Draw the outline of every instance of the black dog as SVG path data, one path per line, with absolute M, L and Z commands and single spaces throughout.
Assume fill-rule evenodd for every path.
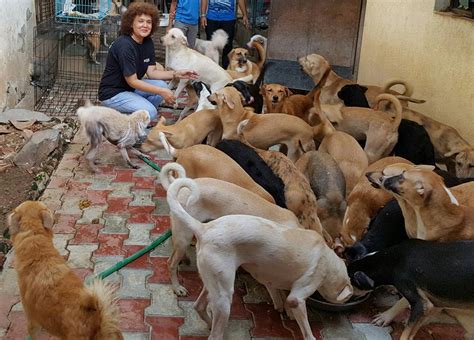
M 260 157 L 252 148 L 236 140 L 221 140 L 216 146 L 216 148 L 224 152 L 241 166 L 250 176 L 254 181 L 264 188 L 267 192 L 271 194 L 274 199 L 276 204 L 281 207 L 287 208 L 284 193 L 284 184 L 283 182 Z
M 401 338 L 412 339 L 422 322 L 432 311 L 433 305 L 442 308 L 458 308 L 473 309 L 474 302 L 474 241 L 436 242 L 414 239 L 404 241 L 400 244 L 368 256 L 349 264 L 348 271 L 353 286 L 362 290 L 370 290 L 383 285 L 393 285 L 406 300 L 411 308 L 409 319 Z M 403 307 L 404 300 L 400 300 L 398 304 Z
M 420 164 L 435 165 L 434 147 L 424 127 L 410 120 L 402 119 L 402 120 L 398 129 L 398 142 L 394 147 L 390 155 L 402 157 L 416 164 Z M 350 84 L 344 86 L 338 93 L 338 97 L 343 101 L 345 106 L 356 107 L 370 107 L 365 96 L 367 89 L 366 87 L 355 84 Z

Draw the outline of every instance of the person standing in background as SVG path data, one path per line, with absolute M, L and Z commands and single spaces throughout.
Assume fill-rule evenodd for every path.
M 228 41 L 223 50 L 222 57 L 222 67 L 226 70 L 229 64 L 228 53 L 232 50 L 232 46 L 235 33 L 236 15 L 236 1 L 238 4 L 239 8 L 243 15 L 243 23 L 246 28 L 249 28 L 249 22 L 247 12 L 246 0 L 201 0 L 201 12 L 200 14 L 202 27 L 205 28 L 207 40 L 211 39 L 213 32 L 219 29 L 223 29 L 228 35 Z
M 181 29 L 187 38 L 189 47 L 194 49 L 195 42 L 197 37 L 199 26 L 199 9 L 200 7 L 199 0 L 172 0 L 170 7 L 170 11 L 169 22 L 168 26 L 166 30 L 168 32 L 171 27 L 173 27 Z

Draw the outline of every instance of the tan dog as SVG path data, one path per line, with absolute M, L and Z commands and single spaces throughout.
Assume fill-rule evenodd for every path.
M 149 113 L 145 110 L 138 110 L 129 115 L 123 114 L 111 108 L 99 106 L 92 106 L 89 101 L 85 106 L 78 108 L 77 113 L 80 121 L 81 127 L 85 132 L 89 141 L 90 147 L 85 156 L 91 168 L 95 172 L 100 171 L 96 166 L 96 162 L 95 158 L 102 142 L 102 135 L 110 142 L 118 147 L 123 158 L 130 167 L 138 168 L 138 166 L 131 162 L 127 151 L 130 151 L 135 155 L 145 157 L 149 157 L 133 147 L 136 144 L 146 137 L 146 128 L 150 122 L 150 118 Z
M 265 113 L 284 113 L 298 117 L 309 123 L 308 117 L 309 111 L 313 106 L 313 98 L 316 90 L 320 90 L 316 87 L 306 95 L 292 94 L 288 87 L 278 84 L 263 84 L 261 87 L 261 93 L 263 97 L 265 106 Z
M 383 206 L 391 199 L 392 195 L 384 191 L 374 188 L 365 176 L 362 176 L 357 184 L 349 195 L 347 200 L 348 206 L 345 213 L 341 233 L 342 242 L 347 246 L 353 245 L 356 241 L 360 240 L 366 231 L 370 221 Z M 386 157 L 370 165 L 365 172 L 371 172 L 380 171 L 390 164 L 401 163 L 411 164 L 411 162 L 399 157 Z
M 243 214 L 262 217 L 284 225 L 288 227 L 295 228 L 301 227 L 295 215 L 289 210 L 282 208 L 263 199 L 259 196 L 234 184 L 212 178 L 198 178 L 194 180 L 200 191 L 200 200 L 188 202 L 189 193 L 180 193 L 178 198 L 180 202 L 191 216 L 202 222 L 213 220 L 226 215 Z M 191 243 L 193 237 L 193 233 L 176 219 L 171 210 L 173 252 L 168 262 L 173 290 L 179 296 L 187 295 L 187 291 L 184 287 L 180 285 L 177 277 L 178 265 L 181 260 L 185 255 L 185 251 Z M 168 163 L 162 169 L 160 173 L 160 181 L 166 191 L 175 178 L 185 178 L 186 174 L 184 169 L 179 163 Z
M 448 189 L 444 184 L 443 178 L 432 171 L 433 166 L 408 166 L 401 164 L 395 164 L 384 167 L 383 171 L 368 172 L 367 176 L 372 183 L 379 185 L 396 198 L 400 205 L 404 216 L 408 237 L 437 241 L 448 241 L 474 239 L 474 182 L 465 183 Z
M 201 144 L 182 149 L 176 149 L 169 144 L 164 134 L 161 132 L 160 137 L 165 148 L 177 163 L 184 167 L 186 173 L 189 178 L 209 177 L 229 182 L 246 189 L 258 195 L 271 203 L 275 203 L 273 197 L 263 188 L 259 185 L 231 158 L 221 151 L 211 146 Z
M 364 150 L 367 155 L 368 160 L 370 164 L 380 159 L 389 155 L 398 140 L 398 130 L 402 117 L 402 108 L 398 99 L 392 95 L 388 94 L 382 94 L 377 97 L 377 103 L 381 101 L 388 100 L 395 106 L 396 110 L 395 118 L 393 120 L 384 112 L 367 108 L 343 107 L 341 109 L 342 120 L 335 124 L 335 128 L 340 131 L 346 132 L 357 140 L 366 140 Z
M 435 151 L 436 160 L 446 164 L 448 171 L 460 178 L 474 177 L 474 147 L 467 142 L 453 127 L 444 124 L 418 112 L 407 108 L 403 108 L 403 118 L 411 120 L 423 126 L 426 130 L 434 147 Z
M 52 227 L 54 222 L 54 218 L 51 212 L 43 203 L 34 201 L 26 201 L 17 207 L 8 217 L 7 223 L 12 236 L 15 253 L 15 267 L 17 271 L 22 304 L 28 321 L 28 332 L 32 340 L 38 339 L 39 331 L 43 328 L 49 333 L 62 339 L 93 339 L 104 340 L 123 339 L 118 326 L 118 310 L 111 286 L 97 280 L 89 287 L 84 286 L 80 279 L 75 275 L 67 265 L 65 260 L 54 247 Z
M 165 118 L 161 117 L 157 125 L 152 128 L 148 135 L 146 141 L 141 145 L 141 150 L 145 152 L 150 152 L 164 148 L 159 136 L 160 131 L 165 134 L 170 144 L 179 149 L 184 148 L 201 143 L 208 137 L 207 143 L 214 146 L 221 139 L 222 133 L 222 126 L 219 115 L 216 110 L 211 110 L 205 109 L 191 114 L 182 120 L 172 125 L 165 125 Z
M 248 59 L 249 51 L 245 48 L 236 48 L 231 50 L 228 55 L 229 63 L 227 71 L 233 79 L 237 79 L 251 75 L 252 75 L 252 83 L 254 84 L 259 76 L 262 68 L 265 62 L 266 56 L 264 47 L 260 43 L 256 41 L 252 41 L 250 46 L 256 48 L 258 55 L 258 61 L 256 64 Z
M 339 104 L 343 102 L 337 95 L 340 90 L 346 85 L 354 83 L 350 80 L 341 78 L 332 69 L 328 61 L 323 57 L 317 54 L 311 54 L 298 59 L 299 64 L 303 67 L 303 69 L 313 80 L 315 84 L 319 84 L 322 79 L 324 74 L 329 71 L 329 75 L 322 85 L 321 104 Z M 401 101 L 403 102 L 403 106 L 407 106 L 407 101 L 418 103 L 422 103 L 425 101 L 412 98 L 411 97 L 413 89 L 406 81 L 396 80 L 390 80 L 383 87 L 375 86 L 370 86 L 364 85 L 369 89 L 365 92 L 370 108 L 375 106 L 377 96 L 383 93 L 389 93 L 397 97 Z M 389 88 L 397 84 L 402 84 L 406 88 L 405 93 L 401 94 L 395 91 L 390 90 Z
M 237 127 L 241 121 L 248 120 L 244 130 L 244 136 L 251 145 L 262 149 L 266 149 L 273 145 L 280 144 L 286 144 L 288 151 L 288 156 L 292 161 L 296 161 L 303 153 L 311 150 L 315 150 L 315 146 L 313 138 L 315 130 L 301 119 L 297 117 L 284 114 L 269 114 L 261 115 L 249 110 L 245 110 L 241 102 L 240 94 L 234 87 L 227 87 L 212 94 L 208 99 L 215 102 L 222 122 L 224 139 L 238 139 Z
M 343 303 L 349 299 L 353 291 L 344 262 L 324 242 L 323 238 L 315 232 L 296 228 L 291 228 L 260 217 L 245 215 L 228 215 L 207 223 L 202 223 L 190 215 L 181 205 L 179 197 L 180 191 L 184 189 L 191 191 L 188 202 L 197 202 L 200 198 L 200 191 L 194 180 L 186 179 L 176 179 L 168 188 L 167 197 L 168 203 L 175 219 L 188 228 L 197 237 L 197 265 L 204 287 L 194 306 L 200 316 L 211 328 L 209 339 L 223 339 L 225 329 L 230 313 L 236 270 L 240 266 L 268 288 L 276 310 L 282 310 L 285 303 L 276 290 L 290 290 L 285 304 L 290 307 L 303 335 L 304 339 L 315 340 L 308 321 L 305 300 L 317 290 L 324 298 L 333 303 Z M 212 321 L 206 310 L 209 305 L 212 315 Z

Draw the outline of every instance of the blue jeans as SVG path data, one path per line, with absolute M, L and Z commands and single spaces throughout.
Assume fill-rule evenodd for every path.
M 128 114 L 143 109 L 148 111 L 150 115 L 150 119 L 153 121 L 157 119 L 158 115 L 158 107 L 161 103 L 163 99 L 160 95 L 153 94 L 148 92 L 144 92 L 136 89 L 134 92 L 125 91 L 118 94 L 111 98 L 101 102 L 101 105 L 112 108 L 120 112 Z M 161 80 L 141 79 L 144 81 L 153 85 L 164 88 L 168 88 L 168 84 L 165 81 Z

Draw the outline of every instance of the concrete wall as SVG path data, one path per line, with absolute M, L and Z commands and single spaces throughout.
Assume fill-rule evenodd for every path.
M 359 67 L 358 82 L 365 84 L 381 84 L 388 78 L 398 78 L 410 81 L 415 87 L 414 96 L 428 100 L 425 104 L 417 105 L 413 103 L 412 108 L 433 118 L 456 128 L 474 146 L 474 19 L 464 19 L 434 12 L 435 0 L 367 0 Z
M 33 88 L 30 84 L 30 66 L 33 56 L 33 29 L 35 25 L 34 4 L 34 0 L 1 0 L 0 13 L 0 22 L 2 23 L 0 33 L 0 112 L 2 112 L 7 108 L 21 107 L 26 108 L 33 108 Z

